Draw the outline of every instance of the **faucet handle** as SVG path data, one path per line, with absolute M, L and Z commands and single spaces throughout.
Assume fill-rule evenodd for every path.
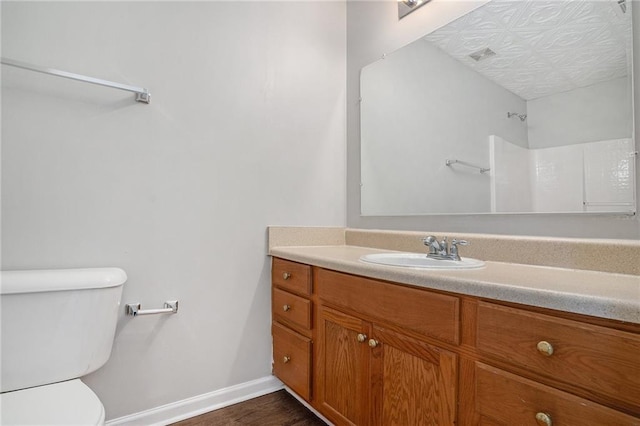
M 448 256 L 450 252 L 449 250 L 450 250 L 448 242 L 448 237 L 444 236 L 441 241 L 440 244 L 440 254 L 444 256 Z
M 458 250 L 458 246 L 465 246 L 469 245 L 469 241 L 463 240 L 453 239 L 452 243 L 451 244 L 451 249 L 450 253 L 451 257 L 455 260 L 461 260 Z

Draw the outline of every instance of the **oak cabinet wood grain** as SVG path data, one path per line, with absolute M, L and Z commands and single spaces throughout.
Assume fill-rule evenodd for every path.
M 274 258 L 272 265 L 272 304 L 273 374 L 304 399 L 311 400 L 312 396 L 312 355 L 313 349 L 312 308 L 311 296 L 312 288 L 310 266 L 282 259 Z
M 313 274 L 314 288 L 317 295 L 318 305 L 315 375 L 318 403 L 328 418 L 338 425 L 453 425 L 456 419 L 457 355 L 414 336 L 436 336 L 454 345 L 459 340 L 459 302 L 456 297 L 410 288 L 321 269 L 316 269 Z
M 456 414 L 457 355 L 413 338 L 375 325 L 354 316 L 348 315 L 337 310 L 321 306 L 318 310 L 318 328 L 316 373 L 317 387 L 317 401 L 321 412 L 337 425 L 454 425 Z
M 311 395 L 311 339 L 301 335 L 277 323 L 272 324 L 273 346 L 273 356 L 274 360 L 273 367 L 274 374 L 278 377 L 299 395 L 305 399 L 309 399 Z
M 394 324 L 403 329 L 408 330 L 446 342 L 458 344 L 460 331 L 460 316 L 459 299 L 453 296 L 389 283 L 381 281 L 337 272 L 323 269 L 316 269 L 314 278 L 317 293 L 319 298 L 323 303 L 346 308 L 372 319 Z
M 370 333 L 370 325 L 360 319 L 326 307 L 320 306 L 318 310 L 318 318 L 315 372 L 316 388 L 316 403 L 319 407 L 319 411 L 336 424 L 353 425 L 363 425 L 368 424 L 370 380 L 368 375 L 369 371 L 369 348 L 367 344 L 367 339 Z
M 481 301 L 478 305 L 477 330 L 477 348 L 482 353 L 531 370 L 538 375 L 548 377 L 632 404 L 640 404 L 640 335 L 589 324 L 498 305 Z
M 372 338 L 376 344 L 371 351 L 371 412 L 370 425 L 455 425 L 457 409 L 456 403 L 458 375 L 457 370 L 457 354 L 390 330 L 374 326 Z
M 272 295 L 272 310 L 273 316 L 281 322 L 291 325 L 300 327 L 306 330 L 311 330 L 311 314 L 312 312 L 310 300 L 276 288 L 274 288 Z
M 640 426 L 640 325 L 426 289 L 343 273 L 275 258 L 272 273 L 274 360 L 274 374 L 336 425 L 423 425 L 432 426 L 521 425 Z M 283 350 L 296 354 L 296 363 L 284 362 Z
M 311 273 L 311 266 L 278 258 L 274 258 L 272 264 L 272 284 L 293 293 L 305 296 L 310 296 L 312 292 Z
M 640 419 L 625 414 L 593 402 L 521 377 L 479 362 L 476 362 L 476 409 L 481 416 L 481 423 L 509 425 L 519 425 L 536 424 L 553 426 L 636 426 L 640 425 Z

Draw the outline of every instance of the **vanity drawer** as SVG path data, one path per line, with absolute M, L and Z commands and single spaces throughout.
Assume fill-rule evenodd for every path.
M 640 407 L 640 335 L 502 306 L 479 301 L 478 308 L 477 335 L 477 347 L 481 352 L 533 371 L 542 376 L 546 376 L 573 385 L 578 386 L 588 391 L 612 397 L 630 404 L 634 407 Z
M 366 315 L 373 320 L 378 319 L 382 323 L 393 324 L 421 334 L 433 337 L 451 343 L 458 344 L 460 324 L 459 301 L 457 297 L 432 292 L 350 275 L 328 270 L 319 269 L 314 277 L 316 284 L 316 292 L 322 300 L 338 307 L 344 307 Z
M 273 343 L 273 355 L 274 359 L 273 372 L 277 377 L 295 392 L 309 402 L 310 397 L 311 371 L 311 339 L 298 334 L 283 326 L 277 323 L 273 323 L 272 327 Z
M 272 283 L 274 285 L 298 294 L 309 296 L 311 295 L 311 266 L 277 258 L 273 258 L 272 267 Z
M 311 302 L 303 297 L 297 296 L 285 291 L 274 288 L 273 290 L 272 303 L 272 312 L 275 317 L 286 322 L 290 322 L 299 326 L 305 329 L 311 329 Z
M 583 426 L 592 425 L 623 426 L 640 426 L 640 419 L 625 414 L 612 409 L 541 384 L 481 363 L 476 363 L 475 372 L 475 411 L 483 417 L 481 424 L 523 425 Z

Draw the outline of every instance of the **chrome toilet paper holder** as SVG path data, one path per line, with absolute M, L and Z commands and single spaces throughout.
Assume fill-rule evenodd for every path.
M 164 313 L 174 314 L 178 312 L 178 300 L 173 300 L 171 301 L 166 301 L 163 306 L 163 308 L 153 309 L 147 309 L 143 310 L 140 303 L 130 303 L 125 305 L 126 315 L 134 316 L 160 314 L 166 314 Z

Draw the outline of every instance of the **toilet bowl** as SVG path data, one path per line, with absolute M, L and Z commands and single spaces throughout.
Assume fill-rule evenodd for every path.
M 105 411 L 102 403 L 93 391 L 79 379 L 103 366 L 110 356 L 114 337 L 123 285 L 127 278 L 125 272 L 118 268 L 94 268 L 86 269 L 19 271 L 0 271 L 0 347 L 1 351 L 0 380 L 0 425 L 102 425 L 105 420 Z
M 0 394 L 0 406 L 2 410 L 0 424 L 5 425 L 57 425 L 64 426 L 81 425 L 85 426 L 92 425 L 103 425 L 105 421 L 105 411 L 101 402 L 91 389 L 78 379 L 16 391 L 8 392 Z

